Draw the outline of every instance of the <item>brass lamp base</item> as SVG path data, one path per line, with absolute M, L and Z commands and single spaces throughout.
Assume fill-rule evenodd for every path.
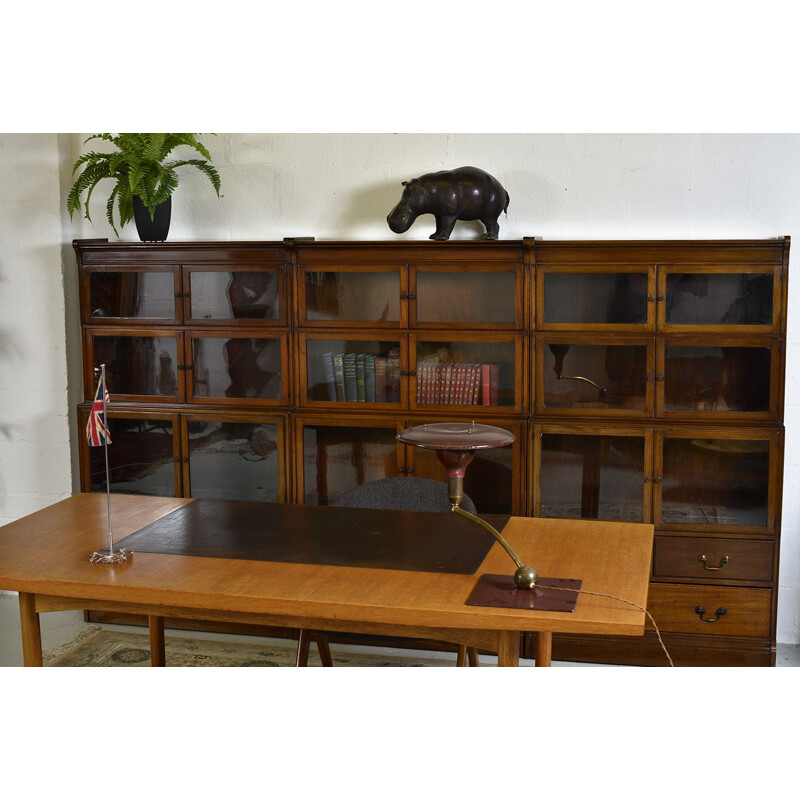
M 467 605 L 535 610 L 566 612 L 574 611 L 582 581 L 578 579 L 568 579 L 540 577 L 532 590 L 520 591 L 508 575 L 484 574 L 480 578 L 467 600 Z

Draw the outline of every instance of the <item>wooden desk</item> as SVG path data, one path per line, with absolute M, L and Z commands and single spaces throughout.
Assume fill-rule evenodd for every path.
M 154 645 L 163 634 L 163 616 L 438 639 L 498 652 L 498 666 L 518 666 L 520 631 L 537 631 L 536 666 L 549 666 L 553 632 L 625 635 L 643 635 L 645 613 L 611 598 L 581 594 L 572 613 L 467 606 L 465 601 L 482 573 L 512 574 L 513 564 L 499 544 L 494 544 L 475 575 L 301 564 L 136 552 L 131 562 L 116 566 L 89 563 L 89 553 L 107 544 L 106 497 L 101 494 L 79 494 L 0 528 L 0 588 L 19 592 L 25 666 L 42 666 L 39 613 L 72 609 L 88 609 L 149 615 Z M 585 591 L 609 593 L 646 606 L 653 535 L 652 525 L 512 517 L 503 532 L 522 558 L 547 577 L 580 578 Z M 116 542 L 193 500 L 173 498 L 112 495 L 112 516 Z M 153 646 L 153 664 L 163 663 L 163 653 Z

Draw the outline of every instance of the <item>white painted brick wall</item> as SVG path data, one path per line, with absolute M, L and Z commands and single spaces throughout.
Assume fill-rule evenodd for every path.
M 0 525 L 67 497 L 72 492 L 65 334 L 65 307 L 62 262 L 61 191 L 59 177 L 59 155 L 56 134 L 7 134 L 0 136 L 0 186 L 4 187 L 0 211 Z

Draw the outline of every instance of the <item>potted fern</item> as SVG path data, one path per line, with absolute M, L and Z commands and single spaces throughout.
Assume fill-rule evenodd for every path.
M 103 133 L 88 137 L 84 143 L 97 139 L 109 142 L 117 148 L 114 152 L 87 152 L 78 159 L 73 168 L 73 175 L 82 168 L 68 196 L 67 206 L 70 217 L 83 206 L 84 217 L 91 222 L 89 207 L 92 192 L 101 180 L 110 178 L 116 181 L 106 204 L 107 219 L 119 237 L 113 214 L 116 203 L 120 228 L 134 218 L 141 241 L 165 241 L 169 227 L 172 195 L 178 185 L 177 168 L 185 166 L 195 167 L 208 177 L 219 197 L 220 176 L 212 164 L 209 152 L 193 133 L 123 133 L 115 135 Z M 204 157 L 166 160 L 175 148 L 188 146 Z M 81 199 L 86 191 L 85 201 Z

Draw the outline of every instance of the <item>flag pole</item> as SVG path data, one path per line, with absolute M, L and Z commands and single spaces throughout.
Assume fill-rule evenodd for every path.
M 105 364 L 100 364 L 100 379 L 91 414 L 89 426 L 94 422 L 96 426 L 95 435 L 101 439 L 104 449 L 106 480 L 106 494 L 108 537 L 108 547 L 100 549 L 92 553 L 89 560 L 93 563 L 115 564 L 125 562 L 131 559 L 133 554 L 131 550 L 126 548 L 114 549 L 111 507 L 110 472 L 108 449 L 110 439 L 107 415 L 107 396 L 105 368 Z M 99 396 L 102 397 L 102 420 L 98 422 L 94 417 Z M 99 443 L 96 437 L 90 435 L 89 440 L 90 446 Z
M 111 507 L 110 474 L 108 451 L 108 445 L 109 435 L 104 436 L 104 449 L 106 480 L 107 510 L 108 532 L 108 549 L 109 555 L 114 554 L 113 541 Z M 108 428 L 105 364 L 100 364 L 101 380 L 103 388 L 102 396 L 103 398 L 103 418 Z

